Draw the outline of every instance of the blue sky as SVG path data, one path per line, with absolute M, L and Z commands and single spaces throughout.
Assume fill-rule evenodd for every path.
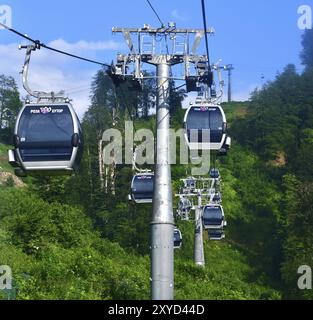
M 260 75 L 264 74 L 266 80 L 270 80 L 289 63 L 295 63 L 299 71 L 302 70 L 299 58 L 302 31 L 296 26 L 299 16 L 297 12 L 299 6 L 304 4 L 313 6 L 312 0 L 239 0 L 235 1 L 223 0 L 206 0 L 208 24 L 216 29 L 216 35 L 210 38 L 211 60 L 216 61 L 221 58 L 225 64 L 231 63 L 235 66 L 234 77 L 234 99 L 247 98 L 251 90 L 262 83 Z M 159 23 L 145 0 L 119 1 L 91 0 L 87 1 L 61 0 L 46 1 L 32 0 L 0 0 L 0 4 L 7 4 L 12 8 L 13 18 L 13 27 L 48 44 L 52 44 L 56 47 L 109 63 L 119 51 L 124 51 L 123 38 L 111 35 L 111 26 L 140 27 L 145 23 L 158 27 Z M 81 113 L 88 107 L 89 83 L 93 75 L 97 70 L 97 66 L 75 61 L 46 52 L 41 52 L 33 57 L 32 82 L 37 86 L 54 86 L 61 85 L 78 100 L 79 112 Z M 193 1 L 187 0 L 150 0 L 156 9 L 164 22 L 176 21 L 178 27 L 191 27 L 202 28 L 202 22 L 200 0 Z M 23 62 L 23 52 L 17 51 L 16 47 L 21 41 L 18 37 L 0 29 L 0 73 L 9 74 L 17 78 Z

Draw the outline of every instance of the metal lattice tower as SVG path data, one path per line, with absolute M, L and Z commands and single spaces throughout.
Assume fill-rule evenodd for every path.
M 156 66 L 156 78 L 158 83 L 157 102 L 157 136 L 154 195 L 153 204 L 153 212 L 151 224 L 151 296 L 153 300 L 172 300 L 174 296 L 174 224 L 172 190 L 169 144 L 170 112 L 169 100 L 170 90 L 170 80 L 184 80 L 193 75 L 190 66 L 194 65 L 197 72 L 193 77 L 200 78 L 204 76 L 205 69 L 195 67 L 208 61 L 208 57 L 204 55 L 197 55 L 196 52 L 205 34 L 204 30 L 194 29 L 177 29 L 175 23 L 170 23 L 168 27 L 152 28 L 147 24 L 142 28 L 113 28 L 112 33 L 122 33 L 130 51 L 128 55 L 118 54 L 117 63 L 114 67 L 113 74 L 122 80 L 129 77 L 140 82 L 146 79 L 141 69 L 143 63 Z M 184 76 L 180 78 L 173 78 L 171 71 L 171 66 L 184 63 Z M 214 29 L 206 30 L 207 34 L 214 34 Z M 190 51 L 190 43 L 193 37 L 193 44 Z M 129 74 L 130 66 L 133 72 Z

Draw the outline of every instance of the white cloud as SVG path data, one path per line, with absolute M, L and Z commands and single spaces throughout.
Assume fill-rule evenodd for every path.
M 178 9 L 174 9 L 171 13 L 171 16 L 176 20 L 185 22 L 191 19 L 185 14 L 178 11 Z
M 65 90 L 73 100 L 73 104 L 80 118 L 90 105 L 90 87 L 92 79 L 100 66 L 89 64 L 49 51 L 44 48 L 33 53 L 29 73 L 29 81 L 30 85 L 33 90 L 41 90 L 46 92 L 53 91 L 57 92 L 61 90 Z M 22 98 L 27 95 L 22 86 L 22 78 L 20 74 L 25 58 L 25 50 L 19 51 L 17 42 L 12 44 L 0 45 L 0 74 L 10 75 L 15 78 L 18 84 Z M 111 41 L 107 41 L 89 42 L 82 40 L 75 43 L 69 43 L 62 39 L 58 39 L 46 44 L 52 47 L 78 55 L 86 56 L 91 59 L 96 59 L 95 52 L 110 50 L 115 51 L 124 48 L 122 43 Z
M 62 48 L 62 50 L 68 52 L 72 53 L 92 50 L 93 51 L 115 50 L 123 49 L 126 46 L 122 43 L 117 42 L 110 40 L 111 41 L 106 41 L 88 42 L 84 40 L 81 40 L 75 43 L 69 43 L 63 40 L 63 39 L 59 39 L 51 42 L 49 45 L 56 48 Z

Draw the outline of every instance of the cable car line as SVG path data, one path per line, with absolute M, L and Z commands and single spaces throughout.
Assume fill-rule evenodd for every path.
M 11 32 L 12 32 L 21 37 L 29 41 L 34 43 L 35 44 L 40 44 L 40 41 L 36 40 L 33 39 L 24 34 L 23 34 L 16 30 L 7 26 L 8 25 L 2 24 L 0 21 L 0 26 Z
M 93 60 L 79 56 L 69 53 L 66 52 L 61 50 L 50 47 L 44 44 L 41 44 L 41 46 L 47 49 L 55 52 L 61 54 L 74 58 L 87 62 L 89 62 L 95 64 L 100 65 L 104 67 L 111 68 L 111 65 L 104 63 Z
M 152 10 L 156 16 L 160 23 L 162 28 L 165 26 L 165 25 L 161 19 L 159 15 L 149 0 L 146 0 Z
M 0 26 L 5 28 L 7 30 L 27 40 L 35 44 L 36 48 L 36 49 L 40 49 L 42 47 L 48 50 L 77 59 L 87 62 L 95 64 L 100 65 L 107 68 L 111 68 L 111 65 L 94 60 L 93 60 L 83 57 L 66 52 L 52 47 L 46 45 L 39 40 L 35 40 L 24 34 L 20 32 L 1 23 L 0 22 Z
M 175 88 L 174 87 L 174 91 L 176 91 L 186 86 L 186 84 L 184 84 L 179 86 Z
M 202 11 L 203 21 L 205 33 L 205 37 L 206 47 L 208 63 L 208 70 L 211 71 L 211 67 L 209 51 L 208 36 L 206 31 L 207 29 L 206 14 L 205 5 L 205 1 L 203 0 L 201 0 L 202 6 Z

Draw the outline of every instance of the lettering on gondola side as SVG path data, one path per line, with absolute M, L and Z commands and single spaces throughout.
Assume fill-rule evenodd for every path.
M 199 112 L 215 111 L 218 109 L 215 107 L 203 106 L 201 107 L 196 107 L 195 106 L 194 111 Z
M 30 114 L 40 114 L 40 110 L 36 110 L 32 109 L 30 112 Z
M 52 111 L 50 112 L 54 113 L 58 113 L 59 114 L 64 112 L 64 109 L 52 109 Z
M 64 109 L 60 108 L 57 109 L 49 107 L 41 107 L 38 109 L 32 109 L 30 110 L 30 114 L 59 114 L 64 113 Z
M 138 176 L 137 179 L 140 180 L 151 180 L 154 178 L 152 176 L 144 175 L 142 176 Z

